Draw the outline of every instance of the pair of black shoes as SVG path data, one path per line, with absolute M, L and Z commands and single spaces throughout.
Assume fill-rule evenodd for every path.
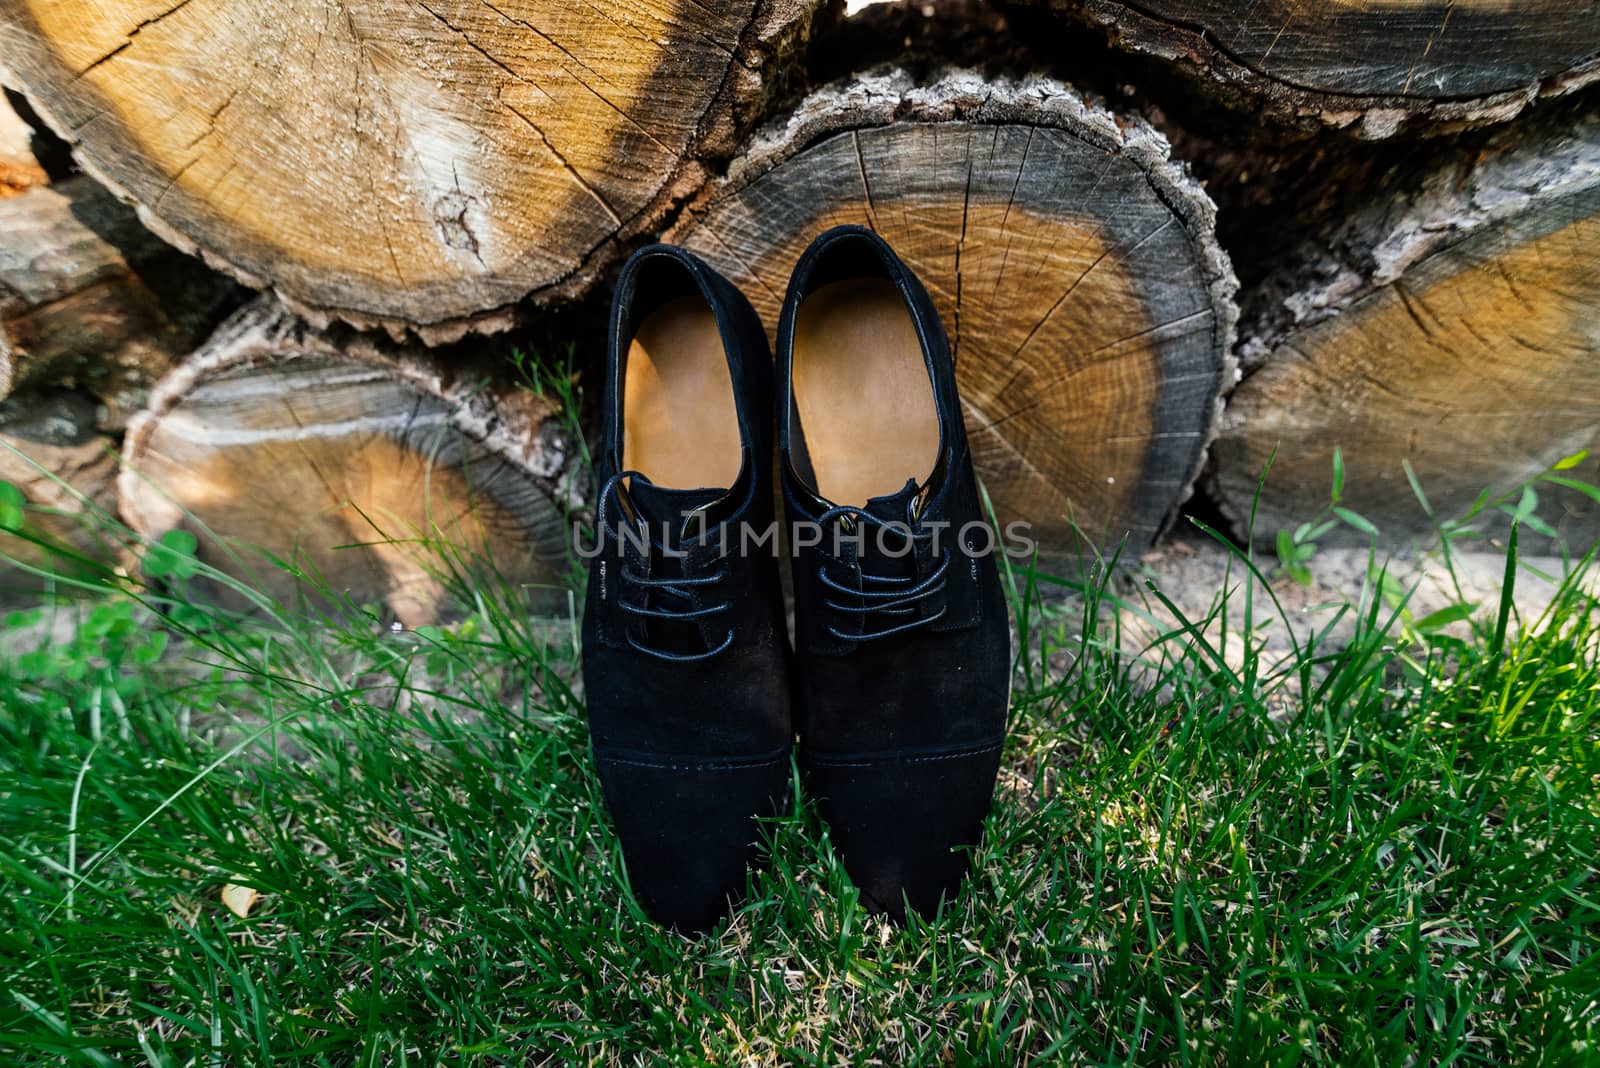
M 743 294 L 705 263 L 682 248 L 656 244 L 637 253 L 622 271 L 612 307 L 597 511 L 597 553 L 591 561 L 584 624 L 584 675 L 595 759 L 636 895 L 654 918 L 689 934 L 708 930 L 726 913 L 759 849 L 759 818 L 783 813 L 790 803 L 790 752 L 798 732 L 801 766 L 848 871 L 868 907 L 902 919 L 907 906 L 928 917 L 962 880 L 990 802 L 1004 738 L 1010 667 L 1008 620 L 994 560 L 995 540 L 980 508 L 946 336 L 928 293 L 884 241 L 862 227 L 839 227 L 817 238 L 794 269 L 779 326 L 776 392 L 765 331 Z M 791 652 L 779 579 L 771 448 L 775 412 L 797 631 Z

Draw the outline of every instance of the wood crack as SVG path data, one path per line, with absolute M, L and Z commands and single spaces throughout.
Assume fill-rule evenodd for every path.
M 555 146 L 540 126 L 519 109 L 501 99 L 501 106 L 519 119 L 536 135 L 547 150 L 589 196 L 600 205 L 613 225 L 621 228 L 622 219 L 606 198 L 594 188 Z M 517 81 L 531 86 L 543 93 L 547 92 L 542 87 L 526 79 L 508 65 L 490 53 L 422 0 L 416 0 L 417 4 L 491 63 Z
M 179 0 L 176 4 L 152 17 L 142 20 L 129 30 L 123 43 L 80 70 L 74 75 L 73 80 L 77 81 L 132 46 L 136 37 L 146 28 L 163 20 L 184 8 L 191 0 Z
M 603 209 L 614 226 L 620 228 L 624 223 L 619 214 L 602 194 L 590 184 L 554 145 L 540 127 L 530 118 L 514 106 L 501 101 L 503 106 L 527 125 L 536 135 L 551 154 L 566 170 L 571 176 Z
M 586 64 L 570 51 L 539 28 L 523 19 L 509 15 L 489 0 L 479 0 L 477 1 L 500 17 L 516 25 L 520 25 L 529 30 L 578 66 L 603 82 L 609 81 L 602 74 Z

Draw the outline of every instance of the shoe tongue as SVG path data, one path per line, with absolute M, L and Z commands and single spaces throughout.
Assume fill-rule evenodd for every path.
M 639 476 L 633 476 L 626 492 L 636 523 L 644 524 L 645 535 L 653 545 L 663 545 L 672 552 L 686 545 L 685 527 L 688 523 L 692 534 L 700 529 L 699 522 L 688 517 L 698 509 L 722 499 L 730 491 L 716 488 L 676 489 L 658 486 Z M 671 619 L 651 618 L 642 622 L 650 643 L 665 652 L 681 655 L 703 652 L 707 647 L 699 624 L 691 619 Z M 646 589 L 640 595 L 648 608 L 684 611 L 694 608 L 694 601 L 682 591 L 674 592 L 661 589 Z M 655 558 L 652 552 L 651 570 L 655 577 L 685 574 L 687 561 L 670 557 Z
M 691 513 L 724 497 L 730 491 L 716 488 L 678 489 L 657 486 L 636 476 L 627 490 L 629 499 L 639 517 L 648 524 L 648 532 L 652 537 L 667 536 L 669 544 L 675 544 L 682 539 L 686 522 Z M 698 530 L 698 522 L 693 527 Z
M 869 499 L 864 510 L 873 516 L 886 522 L 907 523 L 911 522 L 912 508 L 921 490 L 915 479 L 908 479 L 904 487 L 895 493 Z
M 857 551 L 861 562 L 873 573 L 885 576 L 910 576 L 915 574 L 915 561 L 903 549 L 906 535 L 916 527 L 911 515 L 922 490 L 914 479 L 909 479 L 898 492 L 868 499 L 863 511 L 893 527 L 882 532 L 869 527 Z

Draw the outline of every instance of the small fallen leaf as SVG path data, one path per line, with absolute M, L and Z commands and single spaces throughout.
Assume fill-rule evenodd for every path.
M 247 918 L 249 913 L 261 896 L 260 892 L 255 888 L 230 882 L 223 886 L 221 893 L 222 901 L 228 909 L 240 918 Z

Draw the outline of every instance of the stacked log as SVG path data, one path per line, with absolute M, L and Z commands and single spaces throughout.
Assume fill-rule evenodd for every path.
M 136 0 L 0 1 L 0 61 L 88 172 L 135 205 L 152 231 L 252 287 L 272 289 L 288 307 L 321 325 L 334 318 L 445 342 L 467 330 L 508 327 L 516 303 L 570 295 L 592 282 L 618 240 L 649 231 L 673 202 L 699 183 L 702 157 L 726 150 L 772 93 L 809 28 L 820 0 L 733 0 L 719 4 L 649 0 L 616 10 L 549 0 L 441 0 L 356 6 L 331 2 L 151 7 Z
M 831 225 L 856 222 L 881 232 L 928 286 L 949 332 L 975 461 L 1002 524 L 1025 521 L 1047 556 L 1085 549 L 1083 539 L 1108 551 L 1125 537 L 1133 552 L 1144 549 L 1174 516 L 1198 470 L 1231 368 L 1234 275 L 1214 236 L 1213 207 L 1203 191 L 1168 159 L 1166 141 L 1145 123 L 1116 118 L 1052 79 L 991 80 L 972 72 L 946 72 L 920 86 L 904 71 L 889 70 L 818 91 L 732 165 L 726 178 L 709 185 L 667 237 L 696 251 L 741 286 L 771 329 L 776 322 L 789 272 L 808 240 Z
M 100 420 L 102 429 L 116 429 L 144 404 L 150 384 L 196 347 L 238 300 L 237 287 L 148 233 L 131 210 L 87 176 L 77 176 L 0 201 L 0 353 L 0 398 L 35 384 L 80 388 L 107 407 Z
M 1402 131 L 1438 133 L 1509 120 L 1538 99 L 1572 92 L 1600 80 L 1600 23 L 1591 0 L 1341 0 L 1320 4 L 1265 0 L 1245 4 L 1224 0 L 1041 0 L 1073 23 L 1099 27 L 1113 46 L 1155 60 L 1184 75 L 1202 92 L 1291 125 L 1345 129 L 1362 138 L 1385 138 Z
M 197 346 L 239 297 L 236 286 L 153 236 L 139 224 L 135 212 L 87 177 L 74 176 L 52 185 L 47 170 L 32 156 L 30 130 L 9 107 L 4 109 L 7 195 L 0 199 L 0 479 L 19 489 L 29 509 L 22 533 L 0 532 L 0 552 L 25 566 L 0 577 L 0 594 L 37 591 L 45 582 L 39 572 L 76 574 L 125 565 L 124 539 L 115 536 L 117 437 L 126 418 L 144 407 L 151 384 Z M 39 548 L 41 540 L 63 551 Z
M 1333 450 L 1341 448 L 1346 472 L 1345 501 L 1396 541 L 1428 529 L 1432 521 L 1410 487 L 1404 465 L 1409 463 L 1433 511 L 1444 519 L 1465 513 L 1483 490 L 1500 495 L 1586 449 L 1589 459 L 1563 475 L 1600 484 L 1600 164 L 1600 115 L 1591 110 L 1509 130 L 1446 155 L 1420 176 L 1399 174 L 1364 207 L 1308 241 L 1254 294 L 1241 348 L 1246 376 L 1232 397 L 1214 456 L 1213 494 L 1241 532 L 1248 522 L 1260 474 L 1267 469 L 1254 534 L 1264 540 L 1317 514 L 1329 501 Z M 1582 495 L 1547 484 L 1544 489 L 1557 503 L 1545 518 L 1580 551 L 1600 533 L 1600 512 Z
M 561 399 L 519 388 L 506 357 L 530 335 L 478 336 L 552 321 L 548 305 L 578 306 L 578 365 L 595 395 L 607 275 L 631 248 L 658 235 L 693 248 L 743 288 L 772 329 L 794 259 L 828 225 L 857 222 L 882 233 L 925 281 L 949 329 L 976 460 L 999 522 L 1025 521 L 1047 556 L 1148 547 L 1175 519 L 1197 478 L 1240 535 L 1269 538 L 1324 508 L 1339 448 L 1347 503 L 1398 541 L 1430 525 L 1405 478 L 1408 464 L 1441 515 L 1515 486 L 1588 447 L 1592 455 L 1565 475 L 1600 482 L 1595 206 L 1600 203 L 1600 101 L 1582 87 L 1600 77 L 1600 29 L 1586 0 L 1295 5 L 1050 0 L 994 11 L 960 0 L 922 33 L 910 2 L 822 38 L 838 10 L 820 0 L 728 0 L 577 9 L 548 0 L 252 7 L 0 0 L 0 72 L 22 89 L 86 174 L 35 167 L 0 202 L 0 436 L 35 463 L 0 474 L 25 488 L 40 523 L 70 521 L 68 500 L 47 488 L 83 481 L 77 506 L 114 507 L 140 537 L 191 530 L 204 560 L 283 597 L 313 590 L 372 604 L 410 625 L 444 613 L 449 560 L 475 556 L 523 589 L 553 587 L 572 571 L 571 528 L 584 519 L 584 448 Z M 1580 549 L 1600 526 L 1589 498 L 1547 485 L 1548 519 Z M 1274 183 L 1264 196 L 1194 179 L 1185 155 L 1205 174 Z M 1228 245 L 1248 266 L 1242 335 Z M 1249 204 L 1282 204 L 1271 236 Z M 1274 457 L 1252 533 L 1248 520 L 1267 457 Z M 18 414 L 71 410 L 44 429 Z M 231 279 L 265 292 L 248 306 Z
M 480 580 L 492 574 L 529 590 L 561 586 L 569 557 L 565 478 L 577 452 L 548 401 L 525 391 L 492 392 L 461 358 L 448 362 L 424 350 L 362 338 L 334 339 L 264 298 L 240 310 L 199 350 L 157 384 L 148 407 L 129 427 L 119 488 L 122 513 L 135 532 L 154 538 L 176 529 L 195 534 L 201 560 L 225 572 L 242 572 L 253 587 L 283 599 L 310 590 L 328 599 L 381 604 L 400 623 L 414 626 L 439 617 L 453 566 Z

